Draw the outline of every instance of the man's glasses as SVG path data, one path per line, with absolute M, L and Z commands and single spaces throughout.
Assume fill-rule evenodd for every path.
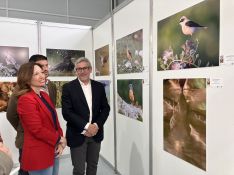
M 81 72 L 89 70 L 90 67 L 80 67 L 76 68 L 77 73 L 78 72 Z

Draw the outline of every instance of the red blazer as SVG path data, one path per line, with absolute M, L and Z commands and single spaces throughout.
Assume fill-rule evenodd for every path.
M 53 119 L 51 113 L 36 93 L 33 90 L 19 97 L 18 102 L 17 109 L 24 131 L 24 140 L 22 156 L 21 163 L 21 168 L 28 171 L 46 169 L 54 164 L 55 151 L 56 143 L 59 137 L 63 135 L 62 130 L 59 123 L 58 118 L 56 118 L 58 128 L 57 132 L 54 126 Z M 55 107 L 46 92 L 41 92 L 41 94 L 52 107 Z

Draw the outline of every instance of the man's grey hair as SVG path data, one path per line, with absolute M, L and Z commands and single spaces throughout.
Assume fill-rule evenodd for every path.
M 80 57 L 75 63 L 75 70 L 77 65 L 78 64 L 82 62 L 84 62 L 88 63 L 88 65 L 91 69 L 92 67 L 91 63 L 88 58 L 82 57 Z

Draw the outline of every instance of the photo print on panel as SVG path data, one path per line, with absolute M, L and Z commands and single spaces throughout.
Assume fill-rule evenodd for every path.
M 74 76 L 74 69 L 76 60 L 81 57 L 85 57 L 85 51 L 81 50 L 74 50 L 56 49 L 46 49 L 46 55 L 48 59 L 49 66 L 50 76 Z
M 130 80 L 117 80 L 117 99 L 118 113 L 119 113 L 125 116 L 142 122 L 143 120 L 143 94 L 142 90 L 143 84 L 143 80 L 141 79 L 132 79 Z
M 157 53 L 157 60 L 158 70 L 175 70 L 193 68 L 219 66 L 219 44 L 220 22 L 220 4 L 219 0 L 207 0 L 200 3 L 169 17 L 158 22 Z
M 105 46 L 100 48 L 96 50 L 95 51 L 95 75 L 98 76 L 105 76 L 109 75 L 109 45 L 107 45 Z
M 206 78 L 195 78 L 193 79 L 165 79 L 163 82 L 163 126 L 164 146 L 164 150 L 188 162 L 201 169 L 206 170 Z
M 57 108 L 61 108 L 61 104 L 62 98 L 61 100 L 62 92 L 62 86 L 70 81 L 54 81 L 52 82 L 56 85 L 57 93 L 56 98 L 56 102 L 55 107 Z
M 8 77 L 17 76 L 17 71 L 18 73 L 19 68 L 22 64 L 27 63 L 29 58 L 29 48 L 27 47 L 23 47 L 5 46 L 0 46 L 0 77 Z
M 141 29 L 120 39 L 119 38 L 116 42 L 117 62 L 117 72 L 118 74 L 135 73 L 139 73 L 143 71 L 144 70 L 143 63 L 143 29 Z
M 16 82 L 0 82 L 0 112 L 6 112 L 7 107 L 8 103 L 9 100 L 11 95 L 12 95 L 14 88 L 16 84 Z
M 108 80 L 97 80 L 100 82 L 104 85 L 106 96 L 107 99 L 110 106 L 110 81 Z

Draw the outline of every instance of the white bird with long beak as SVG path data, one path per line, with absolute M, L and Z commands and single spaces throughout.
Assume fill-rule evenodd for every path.
M 182 16 L 180 19 L 180 20 L 179 24 L 181 25 L 183 34 L 186 35 L 191 35 L 192 37 L 192 34 L 196 31 L 200 29 L 207 29 L 207 27 L 205 26 L 203 26 L 197 23 L 190 20 L 185 16 Z

